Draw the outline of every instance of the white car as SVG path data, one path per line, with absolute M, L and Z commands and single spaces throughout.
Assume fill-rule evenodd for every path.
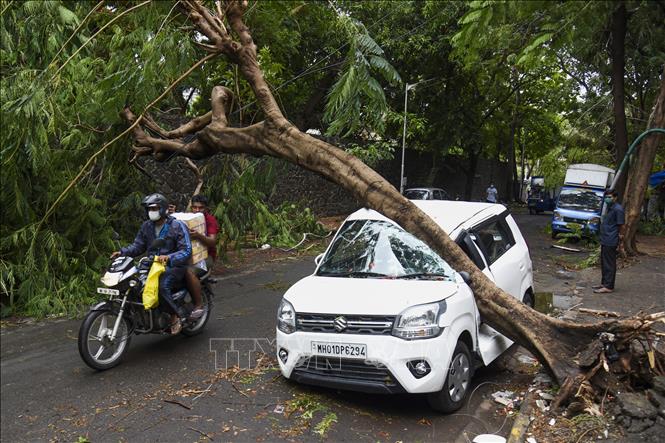
M 461 407 L 468 392 L 472 374 L 478 364 L 488 364 L 511 345 L 511 341 L 482 322 L 472 292 L 465 282 L 469 275 L 457 273 L 424 243 L 381 214 L 362 208 L 345 220 L 325 253 L 316 258 L 317 267 L 315 273 L 299 281 L 285 293 L 277 313 L 276 348 L 280 370 L 285 377 L 301 383 L 373 393 L 428 393 L 431 406 L 443 412 L 451 412 Z M 533 303 L 532 267 L 527 246 L 513 218 L 502 205 L 454 201 L 413 201 L 453 238 L 490 279 L 507 292 L 526 303 Z

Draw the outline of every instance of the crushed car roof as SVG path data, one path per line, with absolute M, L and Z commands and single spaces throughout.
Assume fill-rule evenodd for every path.
M 460 201 L 436 200 L 411 200 L 413 203 L 429 216 L 449 235 L 460 226 L 472 219 L 476 219 L 481 220 L 506 211 L 506 207 L 500 204 Z M 351 214 L 346 220 L 360 220 L 365 219 L 393 221 L 374 210 L 363 208 Z

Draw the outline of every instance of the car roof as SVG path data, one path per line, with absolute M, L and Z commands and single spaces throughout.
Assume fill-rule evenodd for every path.
M 412 202 L 435 221 L 447 234 L 452 235 L 459 227 L 464 228 L 488 218 L 506 211 L 506 207 L 500 204 L 460 201 L 436 200 L 410 200 Z M 365 219 L 378 220 L 382 220 L 394 222 L 376 211 L 364 208 L 351 214 L 346 220 L 360 220 Z
M 442 188 L 430 187 L 416 187 L 414 188 L 409 188 L 404 191 L 404 192 L 416 190 L 429 190 L 427 191 L 436 190 L 443 190 Z

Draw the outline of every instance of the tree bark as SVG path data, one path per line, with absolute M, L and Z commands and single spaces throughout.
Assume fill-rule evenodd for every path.
M 256 60 L 256 49 L 249 31 L 241 18 L 248 3 L 226 0 L 224 17 L 215 16 L 195 0 L 180 0 L 190 18 L 217 50 L 239 65 L 240 70 L 252 89 L 266 117 L 265 121 L 243 128 L 229 128 L 226 115 L 233 96 L 230 90 L 219 85 L 212 90 L 212 110 L 207 124 L 202 128 L 197 125 L 186 125 L 174 131 L 161 133 L 181 134 L 188 131 L 196 133 L 196 139 L 188 143 L 175 138 L 165 139 L 148 136 L 139 124 L 133 131 L 136 155 L 152 155 L 157 159 L 165 159 L 173 153 L 195 159 L 205 158 L 220 153 L 247 153 L 258 156 L 267 155 L 285 159 L 308 170 L 316 172 L 347 190 L 354 198 L 391 219 L 429 245 L 456 270 L 469 272 L 471 279 L 470 286 L 474 293 L 479 311 L 485 322 L 531 351 L 563 386 L 563 394 L 570 394 L 584 380 L 587 370 L 576 361 L 576 357 L 584 351 L 588 354 L 598 348 L 597 334 L 604 332 L 616 333 L 618 344 L 631 339 L 636 333 L 643 332 L 660 317 L 656 315 L 624 320 L 607 320 L 599 322 L 578 324 L 550 317 L 531 309 L 493 284 L 437 224 L 382 177 L 357 158 L 334 146 L 300 131 L 283 116 L 270 91 Z M 233 41 L 222 22 L 225 17 L 239 42 Z M 130 122 L 136 118 L 130 109 L 125 109 L 122 114 Z M 595 351 L 598 360 L 603 358 L 601 345 L 600 351 Z
M 626 8 L 623 0 L 612 14 L 611 33 L 611 47 L 610 51 L 612 70 L 612 83 L 615 147 L 615 157 L 617 165 L 621 163 L 627 151 L 628 145 L 628 140 L 625 111 L 625 88 L 624 84 L 625 68 L 625 40 L 628 20 Z M 626 192 L 624 192 L 626 183 L 625 175 L 617 184 L 616 189 L 625 203 Z
M 626 219 L 624 246 L 627 254 L 635 255 L 639 252 L 636 243 L 636 233 L 648 183 L 649 176 L 652 170 L 657 150 L 665 138 L 661 133 L 653 133 L 646 136 L 638 147 L 629 170 L 625 191 L 625 195 L 630 198 L 624 198 L 624 207 Z M 649 119 L 648 129 L 657 128 L 665 128 L 665 68 L 661 76 L 660 90 Z

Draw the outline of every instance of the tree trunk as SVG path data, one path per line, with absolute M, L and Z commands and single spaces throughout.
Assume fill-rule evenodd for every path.
M 521 167 L 521 171 L 519 181 L 519 202 L 523 203 L 524 201 L 523 195 L 524 191 L 524 183 L 526 170 L 526 162 L 524 140 L 524 128 L 522 128 L 519 145 L 520 147 L 520 153 L 521 161 L 520 159 Z
M 627 14 L 625 5 L 622 1 L 612 15 L 611 34 L 611 50 L 610 50 L 612 70 L 612 84 L 615 145 L 615 152 L 616 164 L 619 165 L 623 159 L 627 151 L 628 145 L 628 140 L 625 111 L 625 89 L 624 85 L 625 63 L 625 40 L 627 25 Z M 626 183 L 625 174 L 615 188 L 619 193 L 625 203 L 625 196 L 630 194 L 624 192 Z
M 464 197 L 465 201 L 471 201 L 473 194 L 474 182 L 477 169 L 479 154 L 473 148 L 469 151 L 468 158 L 468 165 L 465 171 L 466 179 Z
M 265 121 L 243 128 L 228 127 L 227 112 L 233 97 L 229 88 L 218 86 L 213 89 L 211 98 L 212 112 L 173 131 L 161 131 L 173 138 L 165 139 L 149 136 L 139 124 L 133 128 L 135 155 L 152 155 L 159 160 L 165 160 L 174 153 L 195 159 L 204 158 L 220 153 L 247 153 L 258 156 L 267 155 L 285 159 L 308 170 L 316 172 L 341 186 L 368 207 L 385 215 L 429 245 L 456 270 L 469 272 L 478 308 L 485 322 L 531 351 L 562 384 L 562 397 L 570 395 L 585 378 L 586 366 L 597 368 L 596 362 L 604 361 L 603 346 L 598 347 L 598 334 L 602 332 L 616 333 L 619 345 L 647 328 L 659 317 L 653 316 L 636 319 L 579 324 L 550 317 L 531 309 L 493 284 L 437 224 L 382 177 L 355 157 L 336 147 L 302 132 L 284 118 L 264 78 L 256 59 L 256 47 L 249 31 L 241 18 L 248 3 L 226 0 L 225 17 L 239 41 L 235 41 L 217 17 L 195 0 L 180 0 L 190 19 L 215 48 L 237 64 L 251 87 L 266 117 Z M 197 138 L 187 143 L 174 137 L 196 132 Z M 134 123 L 136 117 L 128 107 L 122 113 L 128 121 Z M 594 357 L 580 362 L 575 358 L 584 351 Z
M 634 255 L 638 253 L 635 238 L 648 183 L 648 179 L 652 170 L 657 150 L 662 144 L 665 137 L 659 133 L 652 133 L 645 138 L 637 148 L 637 152 L 634 156 L 633 161 L 627 175 L 628 176 L 625 195 L 630 198 L 624 198 L 624 205 L 626 220 L 624 243 L 624 248 L 629 255 Z M 657 128 L 665 128 L 665 68 L 661 77 L 660 91 L 649 119 L 648 129 Z
M 515 100 L 510 127 L 509 152 L 508 151 L 509 168 L 509 172 L 506 197 L 506 201 L 517 201 L 519 198 L 517 190 L 518 186 L 518 180 L 516 154 L 516 137 L 519 137 L 520 129 L 520 110 L 521 98 L 519 81 L 519 75 L 516 69 L 514 67 L 511 73 L 511 80 L 515 94 Z

